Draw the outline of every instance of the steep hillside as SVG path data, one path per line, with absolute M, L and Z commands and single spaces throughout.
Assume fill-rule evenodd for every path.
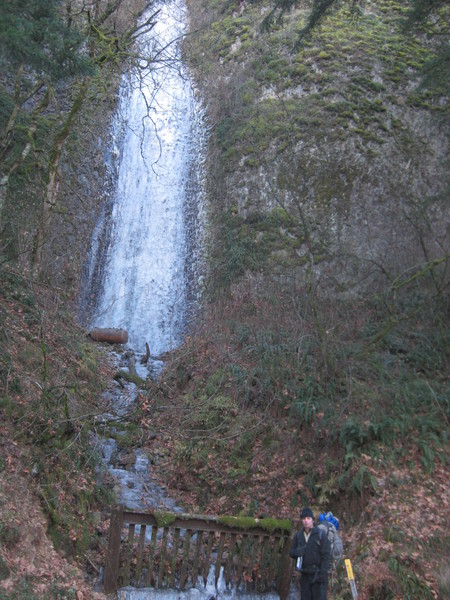
M 95 416 L 101 412 L 101 393 L 111 375 L 103 355 L 88 339 L 75 322 L 70 310 L 70 298 L 58 288 L 40 284 L 19 274 L 8 266 L 2 265 L 0 269 L 1 294 L 0 299 L 1 354 L 0 369 L 2 387 L 0 397 L 1 432 L 0 451 L 0 598 L 20 598 L 25 600 L 84 599 L 105 597 L 94 593 L 86 577 L 86 568 L 96 580 L 103 550 L 101 540 L 106 530 L 112 496 L 107 486 L 100 484 L 95 474 L 100 458 L 91 446 L 89 436 L 94 427 Z

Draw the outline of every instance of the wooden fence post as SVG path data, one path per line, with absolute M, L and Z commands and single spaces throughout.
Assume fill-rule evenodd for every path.
M 121 505 L 113 509 L 111 516 L 108 546 L 105 564 L 104 587 L 104 593 L 112 593 L 116 591 L 118 584 L 119 564 L 121 540 L 121 536 L 123 524 L 123 507 Z
M 277 582 L 278 592 L 281 600 L 285 600 L 289 593 L 292 575 L 292 564 L 293 562 L 289 555 L 291 540 L 290 536 L 284 536 L 284 545 L 281 552 Z

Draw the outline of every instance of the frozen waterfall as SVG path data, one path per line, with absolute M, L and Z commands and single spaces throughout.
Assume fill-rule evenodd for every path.
M 143 351 L 147 341 L 152 355 L 156 356 L 179 345 L 187 324 L 189 310 L 195 294 L 201 233 L 201 164 L 204 131 L 201 108 L 197 102 L 189 75 L 181 62 L 179 42 L 185 28 L 185 5 L 179 0 L 160 2 L 156 24 L 141 42 L 142 53 L 156 57 L 150 67 L 137 69 L 123 77 L 118 108 L 112 130 L 111 165 L 115 182 L 111 198 L 110 214 L 99 221 L 94 238 L 88 276 L 92 282 L 94 270 L 101 274 L 95 309 L 91 319 L 91 326 L 123 328 L 128 331 L 130 347 L 139 352 Z M 102 242 L 100 237 L 106 230 L 108 239 Z

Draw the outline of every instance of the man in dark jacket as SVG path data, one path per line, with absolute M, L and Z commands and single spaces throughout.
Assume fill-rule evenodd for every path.
M 290 557 L 297 559 L 297 566 L 299 563 L 298 559 L 301 558 L 301 577 L 300 582 L 301 600 L 326 600 L 326 591 L 328 583 L 328 572 L 331 561 L 331 545 L 327 535 L 319 528 L 314 525 L 314 516 L 311 508 L 303 508 L 300 516 L 302 524 L 302 529 L 295 534 L 293 540 L 290 551 Z

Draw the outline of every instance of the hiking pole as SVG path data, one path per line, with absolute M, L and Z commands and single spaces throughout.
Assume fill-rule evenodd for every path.
M 345 559 L 345 565 L 350 586 L 353 598 L 353 600 L 356 600 L 358 596 L 356 586 L 354 579 L 354 576 L 350 559 Z

